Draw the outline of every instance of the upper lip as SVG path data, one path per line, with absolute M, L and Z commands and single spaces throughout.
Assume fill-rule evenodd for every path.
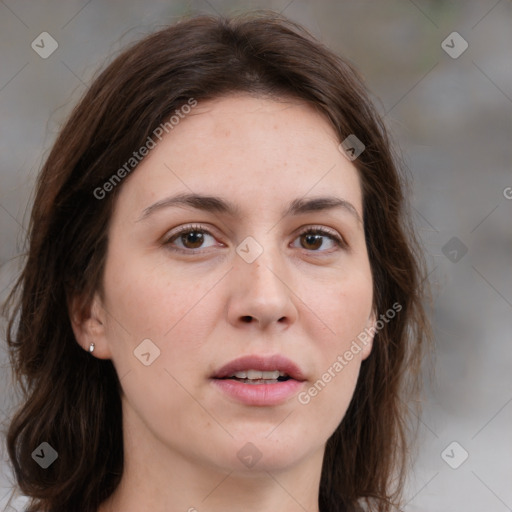
M 305 380 L 304 375 L 300 368 L 291 360 L 281 355 L 264 356 L 258 355 L 248 355 L 233 360 L 220 368 L 212 377 L 218 379 L 233 376 L 237 371 L 249 370 L 270 371 L 277 370 L 286 374 L 293 379 L 299 381 Z

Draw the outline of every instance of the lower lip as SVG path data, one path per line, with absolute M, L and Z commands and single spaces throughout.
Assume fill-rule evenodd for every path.
M 265 406 L 279 405 L 295 395 L 304 384 L 296 380 L 290 379 L 286 381 L 269 384 L 248 384 L 231 379 L 212 379 L 215 385 L 225 393 L 238 401 L 248 405 Z

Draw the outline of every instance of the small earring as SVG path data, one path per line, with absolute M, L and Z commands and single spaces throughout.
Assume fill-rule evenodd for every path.
M 92 342 L 91 341 L 89 348 L 89 352 L 91 353 L 93 352 L 95 348 L 95 344 Z

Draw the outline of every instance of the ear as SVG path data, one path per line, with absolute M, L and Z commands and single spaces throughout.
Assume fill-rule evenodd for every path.
M 89 351 L 89 347 L 94 343 L 94 352 L 90 355 L 102 359 L 107 359 L 111 358 L 111 354 L 106 335 L 107 329 L 107 313 L 97 292 L 90 303 L 85 306 L 80 297 L 74 297 L 70 302 L 69 308 L 70 320 L 75 337 L 77 342 L 85 351 Z
M 377 316 L 375 310 L 372 310 L 366 324 L 365 333 L 366 335 L 363 348 L 362 347 L 361 358 L 362 360 L 366 359 L 370 354 L 373 346 L 373 342 L 376 330 L 376 322 Z

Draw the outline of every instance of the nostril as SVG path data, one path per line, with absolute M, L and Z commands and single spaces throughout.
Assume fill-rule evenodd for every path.
M 252 321 L 252 317 L 250 316 L 246 316 L 242 317 L 242 320 L 247 323 L 250 323 Z

